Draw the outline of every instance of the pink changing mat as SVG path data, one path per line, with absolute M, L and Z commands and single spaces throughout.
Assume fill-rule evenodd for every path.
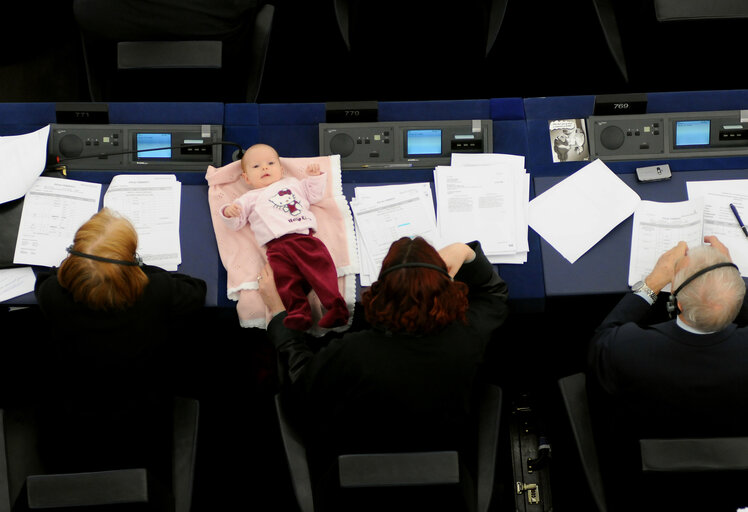
M 241 161 L 236 161 L 219 168 L 208 166 L 206 177 L 209 187 L 209 204 L 220 257 L 227 272 L 227 297 L 237 302 L 237 312 L 241 327 L 266 328 L 270 315 L 258 292 L 257 276 L 266 263 L 265 248 L 258 246 L 249 225 L 237 231 L 231 230 L 220 216 L 219 209 L 225 204 L 233 201 L 250 189 L 241 176 Z M 311 163 L 317 163 L 328 179 L 324 200 L 310 207 L 317 219 L 318 227 L 316 236 L 325 243 L 337 268 L 339 288 L 348 305 L 352 320 L 356 289 L 355 278 L 358 263 L 352 215 L 342 190 L 340 159 L 338 155 L 301 158 L 279 158 L 287 174 L 303 180 L 306 167 Z M 315 292 L 311 292 L 310 297 L 315 324 L 310 332 L 321 334 L 325 331 L 317 326 L 316 322 L 324 313 Z M 349 327 L 345 326 L 335 330 L 343 330 Z

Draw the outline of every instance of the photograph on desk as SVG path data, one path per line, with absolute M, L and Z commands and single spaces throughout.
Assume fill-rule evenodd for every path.
M 585 119 L 561 119 L 561 120 L 549 120 L 549 131 L 551 151 L 554 163 L 572 161 L 589 161 L 589 150 Z

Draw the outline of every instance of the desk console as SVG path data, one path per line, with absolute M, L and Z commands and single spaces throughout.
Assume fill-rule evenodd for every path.
M 492 122 L 488 120 L 466 120 L 459 121 L 380 122 L 362 123 L 320 123 L 319 128 L 319 147 L 320 155 L 340 154 L 341 158 L 342 169 L 432 168 L 438 165 L 449 165 L 452 153 L 458 152 L 475 153 L 492 153 Z
M 208 165 L 221 166 L 221 125 L 157 125 L 153 124 L 121 125 L 110 124 L 96 125 L 74 124 L 51 124 L 48 146 L 49 165 L 64 164 L 71 170 L 158 171 L 204 171 Z
M 588 126 L 591 156 L 605 160 L 627 160 L 737 156 L 748 155 L 748 122 L 741 122 L 741 111 L 713 111 L 708 112 L 670 113 L 612 116 L 608 117 L 594 116 L 588 118 Z

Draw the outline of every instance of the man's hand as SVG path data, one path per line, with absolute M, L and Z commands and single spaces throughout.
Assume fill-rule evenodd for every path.
M 732 261 L 728 248 L 715 236 L 711 235 L 704 237 L 704 242 L 709 244 L 716 249 L 728 257 Z
M 677 245 L 661 255 L 652 271 L 645 280 L 646 285 L 656 293 L 658 293 L 666 286 L 671 283 L 674 276 L 676 265 L 686 254 L 688 248 L 686 242 L 680 241 Z

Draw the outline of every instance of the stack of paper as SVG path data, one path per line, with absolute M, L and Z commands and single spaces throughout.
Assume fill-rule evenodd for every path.
M 438 250 L 442 245 L 436 229 L 433 199 L 429 182 L 409 184 L 363 187 L 356 187 L 350 204 L 354 215 L 360 263 L 360 280 L 362 286 L 368 286 L 377 278 L 383 260 L 393 242 L 404 236 L 421 236 Z
M 104 206 L 116 211 L 130 220 L 138 233 L 138 253 L 145 263 L 161 267 L 166 270 L 176 270 L 181 261 L 181 247 L 179 233 L 181 190 L 181 183 L 177 181 L 175 175 L 139 175 L 120 175 L 114 177 L 104 197 Z
M 99 211 L 101 184 L 40 176 L 25 196 L 13 263 L 51 267 L 58 266 L 67 255 L 66 248 L 73 242 L 74 236 L 79 227 Z M 126 217 L 133 223 L 139 237 L 138 252 L 146 263 L 156 265 L 168 270 L 176 270 L 181 260 L 179 229 L 181 186 L 174 175 L 122 175 L 114 177 L 104 197 L 104 205 Z
M 451 166 L 438 166 L 434 171 L 434 178 L 437 203 L 437 224 L 440 237 L 444 244 L 479 240 L 486 255 L 491 263 L 523 263 L 527 260 L 528 244 L 528 224 L 529 176 L 524 167 L 524 157 L 500 154 L 469 154 L 457 153 L 452 155 Z

